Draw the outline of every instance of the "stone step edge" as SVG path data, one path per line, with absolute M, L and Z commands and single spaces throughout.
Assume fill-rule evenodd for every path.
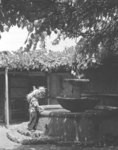
M 20 138 L 13 135 L 15 134 L 11 131 L 8 131 L 7 134 L 8 139 L 16 143 L 18 143 L 24 145 L 33 145 L 37 144 L 35 145 L 46 144 L 51 144 L 64 146 L 75 145 L 83 146 L 84 147 L 89 146 L 91 147 L 95 145 L 91 142 L 87 143 L 86 144 L 81 142 L 81 143 L 78 141 L 61 141 L 63 140 L 58 137 L 42 136 L 39 137 L 41 138 L 33 138 L 26 136 L 26 140 L 24 137 L 25 137 L 23 134 L 23 136 L 18 133 L 16 134 L 19 134 L 21 137 Z M 14 132 L 18 132 L 16 131 L 18 130 L 14 131 Z
M 19 143 L 24 145 L 28 145 L 41 144 L 57 144 L 60 140 L 60 138 L 56 137 L 53 138 L 48 136 L 41 136 L 38 138 L 32 138 L 27 136 L 28 137 L 24 138 L 25 136 L 21 136 L 23 135 L 19 134 L 20 136 L 20 138 L 14 135 L 14 132 L 17 132 L 18 135 L 18 132 L 17 131 L 11 132 L 13 131 L 9 131 L 5 134 L 7 134 L 8 139 L 16 143 Z
M 44 134 L 43 133 L 42 131 L 31 131 L 24 129 L 26 130 L 18 128 L 17 127 L 17 132 L 21 134 L 22 135 L 33 137 L 39 137 Z

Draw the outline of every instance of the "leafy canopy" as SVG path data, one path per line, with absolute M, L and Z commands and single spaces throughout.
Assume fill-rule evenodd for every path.
M 97 58 L 96 61 L 100 57 L 106 56 L 112 53 L 112 54 L 117 53 L 118 45 L 118 1 L 116 0 L 18 0 L 1 0 L 0 11 L 0 29 L 1 31 L 5 30 L 11 26 L 16 24 L 20 27 L 27 26 L 28 31 L 31 32 L 35 29 L 35 34 L 41 34 L 45 32 L 50 36 L 51 31 L 57 32 L 57 28 L 60 32 L 69 37 L 76 37 L 81 36 L 82 40 L 80 44 L 79 42 L 77 47 L 78 53 L 88 58 L 93 57 Z M 32 36 L 30 39 L 34 37 Z
M 56 32 L 58 28 L 63 34 L 66 34 L 66 36 L 73 37 L 77 37 L 81 35 L 84 38 L 86 38 L 89 48 L 88 46 L 89 51 L 98 48 L 98 46 L 104 47 L 108 49 L 115 50 L 117 50 L 117 42 L 118 38 L 117 34 L 118 30 L 118 1 L 116 0 L 18 0 L 1 0 L 0 11 L 0 30 L 3 31 L 6 26 L 9 27 L 12 25 L 16 25 L 16 24 L 20 27 L 22 27 L 27 26 L 28 30 L 32 31 L 34 27 L 36 31 L 36 33 L 40 33 L 44 31 L 48 34 L 50 34 L 52 30 Z

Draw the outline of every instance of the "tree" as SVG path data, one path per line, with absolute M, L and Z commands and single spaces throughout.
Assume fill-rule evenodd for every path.
M 118 0 L 18 0 L 1 0 L 0 18 L 0 30 L 3 31 L 4 24 L 9 27 L 16 24 L 21 27 L 27 26 L 29 32 L 35 31 L 35 34 L 41 35 L 45 31 L 49 36 L 52 30 L 53 31 L 57 32 L 57 28 L 63 34 L 69 37 L 76 37 L 81 36 L 83 40 L 83 46 L 79 47 L 79 52 L 90 54 L 90 56 L 99 57 L 103 51 L 105 55 L 106 54 L 116 53 L 118 48 L 118 33 L 117 35 L 118 29 Z

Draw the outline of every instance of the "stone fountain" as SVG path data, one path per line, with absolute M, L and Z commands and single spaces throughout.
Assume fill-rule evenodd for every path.
M 55 139 L 59 139 L 57 141 L 62 143 L 73 144 L 86 145 L 99 146 L 107 144 L 113 144 L 118 142 L 118 131 L 116 127 L 118 126 L 118 122 L 117 115 L 118 111 L 117 107 L 111 106 L 104 106 L 100 105 L 100 97 L 104 98 L 102 94 L 96 95 L 98 94 L 94 94 L 86 93 L 85 90 L 86 86 L 90 83 L 89 79 L 65 79 L 64 81 L 72 86 L 70 92 L 65 88 L 62 93 L 61 96 L 57 96 L 57 99 L 62 108 L 58 109 L 51 109 L 44 112 L 42 112 L 42 117 L 39 121 L 39 125 L 37 129 L 42 130 L 44 130 L 43 131 L 44 135 Z M 45 122 L 43 126 L 43 129 L 40 127 L 42 120 Z
M 88 83 L 90 82 L 89 79 L 65 79 L 65 84 L 67 83 L 71 85 L 70 91 L 67 90 L 66 87 L 60 95 L 61 96 L 57 96 L 57 99 L 60 105 L 55 105 L 43 106 L 45 110 L 42 112 L 39 118 L 36 133 L 33 133 L 33 135 L 26 130 L 18 129 L 18 132 L 23 134 L 26 135 L 31 135 L 31 137 L 35 137 L 35 141 L 34 138 L 29 138 L 27 141 L 26 138 L 24 144 L 29 144 L 33 143 L 34 144 L 39 143 L 48 144 L 46 143 L 61 144 L 76 144 L 85 146 L 89 145 L 90 146 L 103 146 L 106 144 L 114 144 L 118 143 L 118 122 L 117 115 L 118 111 L 117 107 L 106 107 L 108 106 L 102 107 L 97 107 L 95 106 L 99 106 L 100 101 L 99 97 L 102 95 L 91 94 L 85 93 L 84 89 L 85 89 Z M 11 136 L 13 135 L 13 134 L 8 134 L 9 138 L 14 139 L 18 139 Z M 20 142 L 23 143 L 23 140 Z
M 39 119 L 39 121 L 37 129 L 43 131 L 44 135 L 55 139 L 58 139 L 59 142 L 64 143 L 69 143 L 84 144 L 88 144 L 95 143 L 96 136 L 95 132 L 97 131 L 95 121 L 96 112 L 94 112 L 94 108 L 97 104 L 99 100 L 91 97 L 88 97 L 83 94 L 84 87 L 90 82 L 89 79 L 65 79 L 64 82 L 65 84 L 68 83 L 72 86 L 71 90 L 66 92 L 66 86 L 65 88 L 61 94 L 60 95 L 62 96 L 57 96 L 57 99 L 62 108 L 58 109 L 50 109 L 46 111 L 42 112 L 42 118 Z M 41 125 L 42 119 L 44 123 L 45 122 L 42 129 Z

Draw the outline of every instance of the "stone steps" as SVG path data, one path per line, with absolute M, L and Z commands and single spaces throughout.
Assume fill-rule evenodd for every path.
M 26 126 L 20 125 L 22 126 L 18 126 L 14 128 L 9 129 L 7 133 L 7 135 L 8 139 L 12 141 L 12 142 L 19 143 L 23 145 L 33 145 L 50 144 L 59 145 L 63 146 L 68 145 L 66 146 L 73 145 L 86 146 L 90 146 L 90 147 L 94 145 L 95 146 L 103 146 L 105 142 L 104 140 L 99 142 L 100 143 L 96 143 L 90 142 L 91 141 L 85 143 L 85 142 L 74 141 L 61 139 L 60 137 L 56 137 L 55 135 L 54 137 L 47 135 L 49 136 L 42 134 L 44 133 L 39 130 L 37 131 L 29 131 Z
M 19 126 L 19 127 L 12 128 L 8 130 L 7 135 L 8 139 L 12 141 L 13 142 L 18 143 L 24 145 L 31 145 L 46 144 L 51 144 L 64 146 L 67 145 L 67 146 L 75 144 L 79 145 L 78 144 L 80 143 L 76 143 L 75 141 L 75 143 L 72 141 L 64 141 L 59 137 L 54 137 L 43 135 L 44 134 L 40 131 L 35 131 L 33 132 L 26 129 L 25 130 Z
M 39 138 L 42 134 L 43 136 L 43 132 L 41 131 L 30 131 L 26 129 L 25 130 L 21 128 L 18 128 L 17 131 L 19 133 L 22 135 L 31 137 L 35 138 Z
M 25 140 L 29 141 L 30 139 L 31 141 L 31 137 L 25 136 L 18 133 L 16 129 L 11 129 L 13 130 L 9 130 L 7 133 L 7 137 L 12 141 L 18 143 L 25 144 Z
M 9 130 L 7 133 L 7 137 L 12 141 L 16 143 L 19 143 L 25 145 L 29 145 L 34 144 L 32 145 L 37 144 L 56 144 L 60 141 L 59 138 L 54 138 L 56 137 L 53 138 L 48 136 L 44 136 L 42 135 L 39 137 L 33 136 L 33 132 L 31 135 L 23 135 L 24 133 L 23 134 L 21 133 L 16 129 L 11 129 L 13 130 Z

